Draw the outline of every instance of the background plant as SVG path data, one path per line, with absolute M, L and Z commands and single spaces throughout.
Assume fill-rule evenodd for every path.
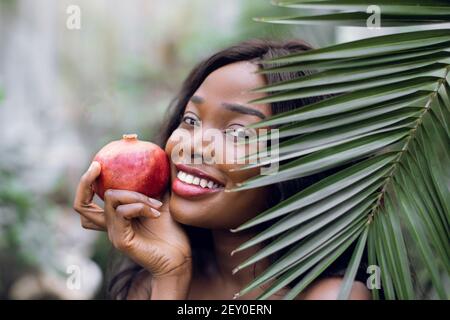
M 348 163 L 359 162 L 303 190 L 240 226 L 236 232 L 279 218 L 277 222 L 235 250 L 242 251 L 269 238 L 274 240 L 262 250 L 238 266 L 238 271 L 285 248 L 291 249 L 239 293 L 243 295 L 269 280 L 275 280 L 259 298 L 264 300 L 297 278 L 296 284 L 284 298 L 292 300 L 353 244 L 354 250 L 345 275 L 338 298 L 347 299 L 365 248 L 368 252 L 369 264 L 380 266 L 383 293 L 385 299 L 449 298 L 450 253 L 449 234 L 450 208 L 450 73 L 450 29 L 436 30 L 405 32 L 340 44 L 266 61 L 274 67 L 262 72 L 283 72 L 311 69 L 319 72 L 295 80 L 255 89 L 261 92 L 276 92 L 253 102 L 266 103 L 327 94 L 336 94 L 332 98 L 275 116 L 254 126 L 279 125 L 281 137 L 290 139 L 279 144 L 280 156 L 267 162 L 284 161 L 276 175 L 253 177 L 234 190 L 240 190 L 267 185 L 324 171 Z M 314 9 L 323 11 L 282 17 L 257 18 L 258 21 L 274 23 L 365 26 L 370 15 L 366 13 L 367 2 L 358 0 L 310 1 L 275 2 L 279 6 L 295 9 Z M 449 22 L 450 18 L 450 4 L 446 1 L 375 1 L 381 10 L 381 26 L 409 26 Z M 380 298 L 378 289 L 371 291 L 375 299 Z

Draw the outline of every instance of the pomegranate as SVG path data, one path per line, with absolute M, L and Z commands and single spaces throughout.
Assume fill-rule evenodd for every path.
M 103 201 L 106 189 L 119 189 L 139 192 L 153 198 L 161 197 L 167 186 L 170 174 L 168 158 L 164 150 L 155 144 L 145 141 L 140 141 L 136 134 L 125 134 L 121 140 L 111 142 L 105 146 L 95 155 L 94 160 L 99 162 L 101 166 L 101 172 L 94 184 L 94 191 Z

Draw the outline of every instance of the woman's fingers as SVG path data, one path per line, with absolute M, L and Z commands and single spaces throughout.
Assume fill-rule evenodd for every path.
M 145 204 L 156 209 L 158 209 L 162 206 L 162 202 L 156 199 L 150 198 L 141 193 L 125 190 L 107 189 L 104 196 L 105 202 L 105 206 L 109 205 L 114 209 L 123 204 L 140 203 Z
M 85 205 L 84 204 L 77 208 L 75 206 L 75 209 L 80 215 L 89 220 L 93 223 L 102 228 L 106 228 L 106 223 L 103 209 L 94 203 L 89 203 L 91 204 Z
M 129 219 L 140 217 L 157 218 L 160 216 L 160 212 L 157 210 L 142 203 L 131 203 L 133 204 L 129 204 L 119 205 L 116 209 L 116 215 L 120 218 L 131 220 Z
M 92 184 L 99 175 L 101 171 L 101 167 L 98 162 L 94 161 L 86 172 L 82 176 L 78 185 L 75 198 L 73 208 L 80 214 L 98 226 L 98 227 L 105 228 L 106 226 L 104 215 L 104 210 L 100 207 L 94 203 L 91 202 L 94 196 L 94 192 L 92 188 Z
M 157 218 L 160 214 L 154 207 L 160 207 L 161 203 L 157 200 L 151 199 L 144 195 L 136 192 L 123 190 L 116 190 L 110 189 L 105 192 L 105 214 L 109 239 L 116 248 L 124 252 L 128 252 L 132 249 L 133 241 L 135 234 L 132 226 L 131 219 L 140 217 Z
M 98 231 L 106 231 L 106 228 L 101 227 L 97 225 L 88 219 L 81 215 L 80 214 L 81 223 L 82 227 L 86 229 Z
M 101 172 L 101 166 L 97 161 L 93 161 L 87 171 L 83 175 L 80 180 L 77 190 L 75 200 L 75 204 L 88 204 L 92 201 L 94 194 L 92 187 L 92 185 Z

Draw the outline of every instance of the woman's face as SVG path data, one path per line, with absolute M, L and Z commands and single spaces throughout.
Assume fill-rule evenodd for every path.
M 166 152 L 171 160 L 171 186 L 170 211 L 175 220 L 184 224 L 213 229 L 218 228 L 235 228 L 266 208 L 269 188 L 260 188 L 236 192 L 224 192 L 224 190 L 233 188 L 237 183 L 259 174 L 259 168 L 230 172 L 230 169 L 236 169 L 244 165 L 236 163 L 236 159 L 250 149 L 236 143 L 236 137 L 251 133 L 244 130 L 244 126 L 257 122 L 271 115 L 270 104 L 248 104 L 249 100 L 264 97 L 263 93 L 250 92 L 251 89 L 265 85 L 264 76 L 254 73 L 259 68 L 251 62 L 243 61 L 224 66 L 211 73 L 193 95 L 185 108 L 181 123 L 168 140 L 166 146 Z M 174 158 L 173 154 L 180 156 L 178 160 Z M 210 162 L 213 156 L 217 163 Z

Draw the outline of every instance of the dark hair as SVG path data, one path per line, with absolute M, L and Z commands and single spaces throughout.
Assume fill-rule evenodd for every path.
M 198 64 L 191 72 L 183 83 L 181 89 L 169 107 L 166 117 L 156 141 L 160 146 L 164 147 L 172 132 L 178 127 L 184 112 L 185 107 L 191 97 L 208 75 L 214 71 L 224 66 L 235 62 L 246 61 L 251 61 L 259 65 L 262 70 L 268 66 L 262 61 L 264 60 L 313 49 L 310 45 L 301 40 L 278 41 L 270 40 L 254 39 L 237 44 L 220 51 Z M 204 272 L 208 262 L 214 259 L 211 234 L 210 230 L 189 226 L 184 226 L 191 242 L 194 271 Z M 109 293 L 112 298 L 125 298 L 135 276 L 142 268 L 126 258 L 122 258 L 109 284 Z M 298 179 L 294 179 L 273 185 L 274 191 L 270 200 L 269 205 L 274 205 L 330 174 L 336 172 L 336 169 Z M 310 97 L 280 102 L 272 103 L 271 108 L 273 115 L 292 110 L 328 98 L 326 96 Z M 313 73 L 310 71 L 301 71 L 297 72 L 279 72 L 263 74 L 268 85 L 298 78 Z M 344 256 L 331 269 L 338 270 L 334 273 L 327 272 L 323 274 L 330 275 L 343 275 L 348 258 Z

